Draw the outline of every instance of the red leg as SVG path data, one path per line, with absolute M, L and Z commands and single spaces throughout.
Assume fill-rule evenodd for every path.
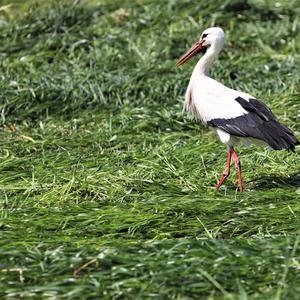
M 232 154 L 235 164 L 236 167 L 238 172 L 238 174 L 239 188 L 241 193 L 243 190 L 242 179 L 241 170 L 241 166 L 240 161 L 238 157 L 236 152 L 235 151 L 233 147 L 232 150 Z
M 228 153 L 226 166 L 223 173 L 222 177 L 219 181 L 216 187 L 216 189 L 219 189 L 220 187 L 228 176 L 229 176 L 230 172 L 230 165 L 233 148 L 230 148 L 229 152 Z

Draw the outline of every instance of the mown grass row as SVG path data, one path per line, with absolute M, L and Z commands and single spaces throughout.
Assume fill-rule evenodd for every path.
M 299 290 L 299 278 L 297 258 L 298 254 L 299 239 L 290 239 L 282 240 L 272 239 L 268 245 L 260 241 L 223 241 L 219 240 L 201 241 L 157 241 L 132 247 L 102 248 L 96 252 L 86 248 L 68 250 L 69 243 L 65 243 L 65 247 L 60 246 L 49 249 L 47 245 L 41 244 L 30 251 L 23 247 L 9 253 L 12 262 L 30 267 L 31 273 L 26 268 L 20 269 L 2 270 L 11 285 L 5 288 L 11 298 L 25 297 L 32 298 L 49 298 L 53 297 L 75 299 L 90 299 L 94 298 L 113 299 L 123 298 L 130 299 L 168 299 L 172 298 L 179 299 L 185 298 L 230 299 L 292 299 Z M 34 284 L 24 286 L 16 281 L 27 280 Z M 16 288 L 12 287 L 13 283 L 19 286 L 22 292 L 16 293 Z M 55 278 L 49 284 L 49 274 L 55 274 Z M 20 260 L 20 256 L 27 257 L 25 264 Z

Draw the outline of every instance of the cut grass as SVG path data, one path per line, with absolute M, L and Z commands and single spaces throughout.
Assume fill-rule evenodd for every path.
M 296 1 L 267 1 L 192 2 L 130 1 L 38 2 L 34 5 L 29 1 L 8 9 L 1 24 L 1 69 L 0 86 L 2 93 L 0 106 L 2 129 L 0 133 L 0 230 L 0 298 L 113 299 L 296 299 L 299 292 L 299 231 L 300 197 L 299 154 L 252 148 L 239 148 L 245 179 L 245 193 L 238 194 L 234 171 L 220 192 L 213 189 L 223 169 L 226 157 L 225 147 L 219 143 L 213 133 L 181 112 L 183 95 L 194 62 L 177 71 L 174 62 L 198 37 L 203 29 L 212 25 L 222 26 L 226 32 L 228 45 L 213 68 L 213 77 L 232 87 L 249 92 L 270 105 L 281 121 L 290 126 L 299 137 L 299 8 Z

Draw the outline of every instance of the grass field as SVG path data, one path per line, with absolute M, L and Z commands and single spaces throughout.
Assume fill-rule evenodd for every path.
M 0 299 L 186 299 L 298 299 L 300 291 L 300 170 L 299 153 L 277 152 L 261 148 L 239 148 L 244 174 L 245 192 L 238 193 L 235 170 L 220 191 L 213 189 L 226 163 L 226 147 L 220 143 L 212 132 L 182 112 L 183 97 L 195 60 L 178 70 L 174 63 L 196 40 L 205 27 L 217 25 L 225 29 L 227 40 L 226 47 L 213 69 L 212 76 L 230 87 L 248 92 L 269 105 L 281 121 L 293 129 L 299 139 L 300 4 L 298 0 L 166 1 L 153 0 L 127 1 L 0 1 L 0 96 L 0 208 Z

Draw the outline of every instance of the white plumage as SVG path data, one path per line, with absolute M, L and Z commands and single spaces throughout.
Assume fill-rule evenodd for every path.
M 254 97 L 246 93 L 231 89 L 209 77 L 209 71 L 212 64 L 222 49 L 224 44 L 224 33 L 222 29 L 218 27 L 213 27 L 205 30 L 201 36 L 200 40 L 184 55 L 179 60 L 176 65 L 179 66 L 183 64 L 203 49 L 207 49 L 205 55 L 199 60 L 194 69 L 185 95 L 184 109 L 192 114 L 194 118 L 201 121 L 214 129 L 221 141 L 228 146 L 228 152 L 227 163 L 222 177 L 217 186 L 218 189 L 229 175 L 231 157 L 233 156 L 238 172 L 240 191 L 243 191 L 241 172 L 239 159 L 233 147 L 241 143 L 248 144 L 253 142 L 261 144 L 267 145 L 276 150 L 286 149 L 293 151 L 295 146 L 298 142 L 290 129 L 279 123 L 274 115 L 268 107 Z
M 247 111 L 237 102 L 232 100 L 240 96 L 247 100 L 252 97 L 250 95 L 233 90 L 227 87 L 213 79 L 199 72 L 198 65 L 194 69 L 192 77 L 185 96 L 184 108 L 188 111 L 192 113 L 195 118 L 200 118 L 202 122 L 206 123 L 211 120 L 217 118 L 232 118 L 247 114 Z M 195 109 L 191 109 L 193 106 Z

